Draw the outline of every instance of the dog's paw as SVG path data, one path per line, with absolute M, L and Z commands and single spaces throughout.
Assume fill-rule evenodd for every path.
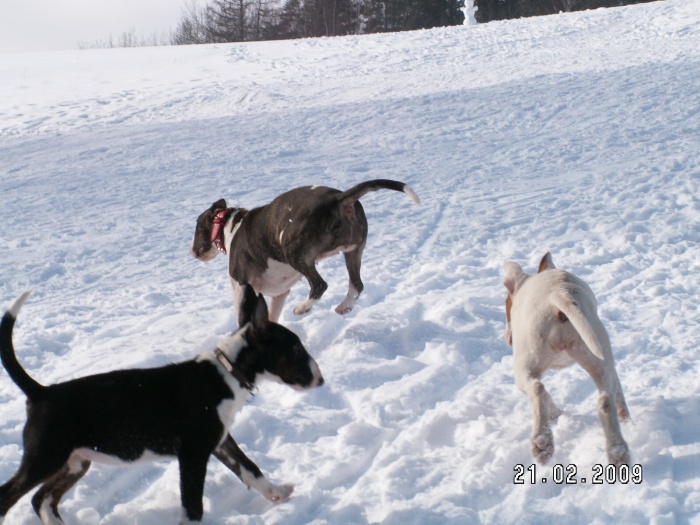
M 344 315 L 352 311 L 352 306 L 346 306 L 342 303 L 336 307 L 334 311 L 338 314 L 340 315 Z
M 306 306 L 305 303 L 301 303 L 295 307 L 293 311 L 295 315 L 302 315 L 308 312 L 311 308 Z
M 553 437 L 550 431 L 546 433 L 542 433 L 533 437 L 531 441 L 532 447 L 532 453 L 538 463 L 543 465 L 547 463 L 554 453 Z
M 288 500 L 293 492 L 294 486 L 290 484 L 277 485 L 270 483 L 269 485 L 262 493 L 267 499 L 275 503 L 283 502 Z
M 623 442 L 623 443 L 615 445 L 608 446 L 607 452 L 609 464 L 613 464 L 617 466 L 626 465 L 631 465 L 631 455 L 627 444 Z

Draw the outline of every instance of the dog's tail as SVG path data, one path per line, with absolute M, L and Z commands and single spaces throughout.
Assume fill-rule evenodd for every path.
M 355 186 L 340 194 L 338 198 L 341 208 L 353 207 L 355 202 L 367 193 L 384 189 L 388 189 L 406 193 L 410 199 L 414 201 L 416 204 L 420 204 L 420 200 L 416 193 L 406 184 L 402 182 L 384 179 L 375 179 L 377 180 L 366 181 Z
M 4 315 L 0 324 L 0 357 L 3 365 L 12 379 L 30 400 L 35 399 L 39 396 L 44 387 L 29 376 L 19 363 L 15 354 L 12 338 L 13 330 L 17 315 L 30 292 L 28 291 L 19 296 Z
M 562 312 L 571 323 L 591 352 L 601 360 L 605 359 L 603 350 L 600 342 L 589 320 L 583 313 L 580 306 L 573 297 L 566 293 L 555 293 L 551 299 L 551 304 Z

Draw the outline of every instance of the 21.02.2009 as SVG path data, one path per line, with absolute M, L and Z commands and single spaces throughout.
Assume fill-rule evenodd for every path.
M 590 477 L 579 477 L 579 468 L 574 464 L 563 465 L 559 464 L 552 465 L 551 474 L 538 477 L 536 464 L 531 464 L 527 467 L 521 464 L 515 464 L 514 471 L 513 484 L 527 484 L 546 483 L 550 481 L 556 484 L 613 484 L 617 483 L 624 484 L 634 483 L 639 485 L 643 480 L 643 468 L 641 464 L 627 465 L 610 465 L 594 464 Z

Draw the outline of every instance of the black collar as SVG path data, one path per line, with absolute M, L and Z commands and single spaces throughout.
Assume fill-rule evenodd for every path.
M 254 385 L 248 381 L 241 369 L 229 360 L 222 350 L 217 347 L 214 351 L 214 354 L 218 360 L 234 378 L 238 380 L 241 387 L 252 392 Z

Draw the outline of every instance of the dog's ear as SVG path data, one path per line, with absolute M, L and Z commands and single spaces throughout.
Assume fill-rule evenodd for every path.
M 512 295 L 515 291 L 516 286 L 517 282 L 521 280 L 524 273 L 520 265 L 514 262 L 506 262 L 504 266 L 504 275 L 503 284 L 507 289 L 509 294 Z
M 222 198 L 212 204 L 210 210 L 213 216 L 216 212 L 220 210 L 224 210 L 228 207 L 227 206 L 225 199 Z
M 553 262 L 553 260 L 550 252 L 547 252 L 542 258 L 539 265 L 538 273 L 548 270 L 556 268 Z
M 255 330 L 263 330 L 267 328 L 270 322 L 269 319 L 268 309 L 264 298 L 262 294 L 258 294 L 256 298 L 257 300 L 255 309 L 252 320 L 253 326 Z
M 238 316 L 239 327 L 243 326 L 254 319 L 256 311 L 258 299 L 251 285 L 246 284 L 241 287 L 241 297 Z

